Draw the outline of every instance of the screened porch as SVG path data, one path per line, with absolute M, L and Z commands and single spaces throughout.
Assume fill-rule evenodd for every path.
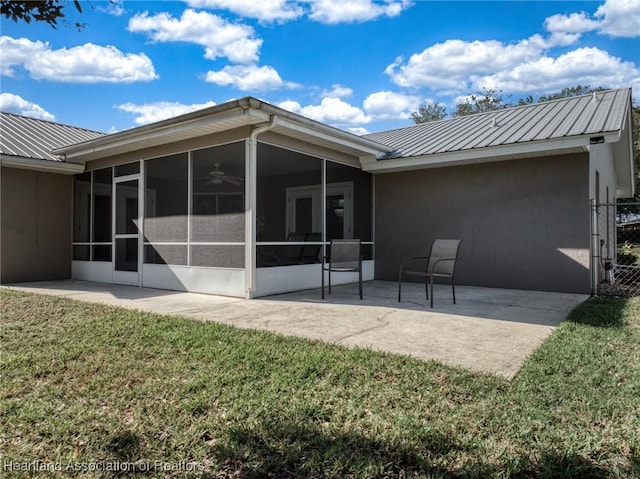
M 244 297 L 251 297 L 317 287 L 321 284 L 320 263 L 331 239 L 358 238 L 363 241 L 365 258 L 365 279 L 373 279 L 373 183 L 371 175 L 362 171 L 357 163 L 340 163 L 268 143 L 258 142 L 256 150 L 255 176 L 246 175 L 250 164 L 248 140 L 234 142 L 90 170 L 74 178 L 73 209 L 73 278 L 85 280 Z M 343 283 L 354 280 L 346 274 Z

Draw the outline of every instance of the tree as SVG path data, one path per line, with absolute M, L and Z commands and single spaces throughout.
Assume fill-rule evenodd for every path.
M 606 90 L 602 87 L 597 87 L 593 88 L 588 85 L 582 86 L 583 85 L 578 85 L 574 87 L 568 87 L 564 88 L 559 92 L 552 93 L 547 95 L 541 95 L 538 100 L 538 102 L 543 102 L 588 94 L 597 91 L 601 91 Z
M 455 109 L 450 116 L 457 117 L 507 108 L 514 105 L 504 100 L 501 90 L 496 90 L 484 88 L 482 91 L 471 95 L 457 102 Z M 449 116 L 444 106 L 429 102 L 419 106 L 418 110 L 411 113 L 411 117 L 415 124 L 439 120 L 443 119 Z
M 445 119 L 447 115 L 445 106 L 440 105 L 430 102 L 420 105 L 417 111 L 411 113 L 411 117 L 415 124 L 423 123 Z
M 55 29 L 57 28 L 57 22 L 65 17 L 63 10 L 68 2 L 60 0 L 28 1 L 0 0 L 0 12 L 5 18 L 9 18 L 15 22 L 23 21 L 29 25 L 32 21 L 41 22 L 45 22 Z M 82 13 L 82 9 L 79 0 L 72 0 L 78 12 Z M 76 28 L 82 28 L 85 24 L 75 23 Z
M 504 100 L 501 90 L 496 90 L 485 88 L 477 94 L 473 94 L 466 98 L 457 102 L 455 110 L 452 115 L 454 117 L 466 116 L 468 115 L 503 109 L 514 105 Z

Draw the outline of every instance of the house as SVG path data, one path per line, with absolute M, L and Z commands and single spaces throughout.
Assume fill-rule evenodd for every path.
M 96 138 L 104 134 L 79 128 L 1 112 L 0 121 L 0 282 L 6 283 L 42 280 L 66 279 L 71 277 L 71 191 L 73 175 L 84 172 L 85 165 L 65 162 L 51 153 L 51 149 Z
M 56 275 L 101 282 L 249 297 L 320 287 L 320 259 L 330 239 L 354 237 L 364 241 L 364 279 L 395 280 L 402 257 L 424 254 L 434 237 L 463 238 L 457 283 L 470 285 L 569 292 L 590 292 L 592 275 L 590 199 L 606 203 L 635 194 L 631 131 L 631 89 L 620 89 L 358 136 L 248 97 L 140 127 L 108 135 L 47 123 L 63 140 L 36 154 L 4 145 L 35 143 L 39 129 L 5 127 L 19 121 L 39 125 L 39 121 L 2 113 L 2 282 L 46 279 L 52 276 L 44 257 L 67 264 Z M 58 189 L 35 196 L 16 184 L 21 181 L 37 185 L 45 173 L 59 182 Z M 42 266 L 21 274 L 21 262 L 42 261 Z M 355 280 L 346 274 L 335 277 L 345 283 Z

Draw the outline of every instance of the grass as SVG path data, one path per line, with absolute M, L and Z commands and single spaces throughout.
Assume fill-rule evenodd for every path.
M 640 298 L 628 300 L 590 301 L 577 308 L 528 361 L 513 381 L 414 359 L 177 318 L 71 301 L 66 299 L 2 290 L 0 425 L 0 462 L 3 477 L 24 477 L 27 468 L 31 477 L 244 477 L 352 477 L 356 478 L 391 477 L 503 478 L 510 477 L 640 477 Z M 36 468 L 63 471 L 32 472 Z

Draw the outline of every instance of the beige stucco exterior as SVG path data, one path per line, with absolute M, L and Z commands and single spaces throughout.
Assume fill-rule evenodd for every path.
M 0 280 L 3 284 L 15 282 L 44 280 L 67 279 L 71 277 L 71 193 L 72 177 L 67 175 L 4 167 L 0 168 L 1 227 L 0 248 Z
M 456 280 L 460 284 L 523 289 L 588 293 L 590 289 L 589 262 L 589 155 L 584 153 L 571 155 L 505 161 L 376 175 L 376 239 L 376 279 L 396 280 L 400 263 L 403 257 L 425 255 L 434 238 L 463 238 Z

